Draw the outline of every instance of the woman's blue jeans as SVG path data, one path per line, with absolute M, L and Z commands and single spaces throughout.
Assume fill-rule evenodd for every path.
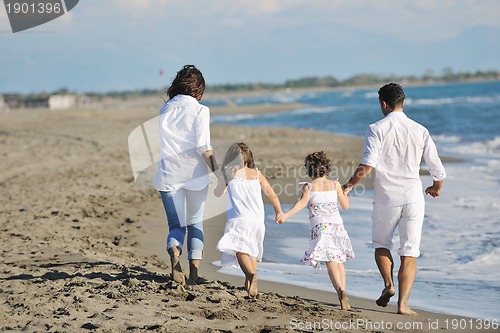
M 194 191 L 185 189 L 181 189 L 173 191 L 160 191 L 160 193 L 167 217 L 169 230 L 167 238 L 167 250 L 176 245 L 181 252 L 187 232 L 187 241 L 188 259 L 202 259 L 203 255 L 204 242 L 203 223 L 203 214 L 208 192 L 208 185 L 205 189 L 198 191 Z

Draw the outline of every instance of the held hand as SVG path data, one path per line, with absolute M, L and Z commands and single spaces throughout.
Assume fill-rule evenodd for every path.
M 214 190 L 214 194 L 217 198 L 218 197 L 222 196 L 225 192 L 227 186 L 224 179 L 223 175 L 220 169 L 214 172 L 217 178 L 217 185 Z
M 218 183 L 215 189 L 214 190 L 214 194 L 216 197 L 220 197 L 225 193 L 226 187 L 225 183 L 223 182 L 218 182 Z
M 286 214 L 283 213 L 283 212 L 279 212 L 281 213 L 276 214 L 276 221 L 275 219 L 276 224 L 283 224 L 286 220 Z
M 353 189 L 353 186 L 351 184 L 347 183 L 343 185 L 342 186 L 342 190 L 345 196 L 346 195 Z
M 218 169 L 214 171 L 214 175 L 216 176 L 218 182 L 223 182 L 224 180 L 223 174 L 221 169 Z
M 441 192 L 441 189 L 439 189 L 433 186 L 429 186 L 425 191 L 425 194 L 428 195 L 430 195 L 435 198 L 439 197 Z

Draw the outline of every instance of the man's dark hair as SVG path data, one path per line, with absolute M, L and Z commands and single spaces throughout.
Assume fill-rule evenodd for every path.
M 397 106 L 402 106 L 405 98 L 405 95 L 403 89 L 399 84 L 395 83 L 389 83 L 380 88 L 378 92 L 379 96 L 379 100 L 386 102 L 391 110 L 394 110 Z
M 205 81 L 203 76 L 201 72 L 193 65 L 185 65 L 177 74 L 170 87 L 168 88 L 167 93 L 170 100 L 174 97 L 179 94 L 188 95 L 193 97 L 199 100 L 203 95 L 205 88 Z

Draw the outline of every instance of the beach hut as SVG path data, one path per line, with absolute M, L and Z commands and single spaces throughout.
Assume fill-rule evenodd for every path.
M 16 94 L 0 94 L 0 111 L 13 109 L 20 108 L 22 103 L 21 104 L 21 99 L 20 95 Z

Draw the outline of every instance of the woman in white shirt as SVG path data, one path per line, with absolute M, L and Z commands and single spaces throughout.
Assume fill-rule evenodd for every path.
M 160 159 L 154 181 L 155 187 L 160 193 L 167 217 L 169 229 L 169 233 L 167 237 L 167 250 L 170 256 L 172 271 L 172 278 L 179 283 L 185 283 L 185 277 L 180 265 L 179 258 L 182 252 L 185 237 L 187 231 L 187 247 L 190 270 L 189 281 L 195 284 L 198 279 L 198 268 L 203 255 L 204 236 L 203 231 L 203 214 L 208 191 L 209 173 L 218 169 L 210 141 L 209 108 L 199 103 L 204 93 L 205 83 L 202 73 L 193 65 L 186 65 L 180 70 L 167 91 L 169 99 L 160 110 Z

